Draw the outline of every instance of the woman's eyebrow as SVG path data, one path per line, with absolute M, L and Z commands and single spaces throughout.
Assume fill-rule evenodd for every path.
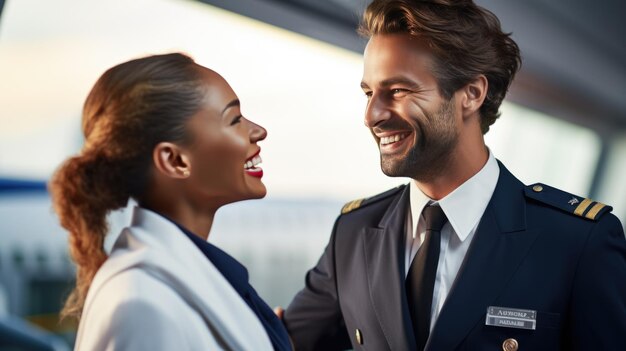
M 225 107 L 222 112 L 222 116 L 223 115 L 225 111 L 229 109 L 229 108 L 237 106 L 240 106 L 240 101 L 239 99 L 235 99 L 231 101 L 225 106 Z

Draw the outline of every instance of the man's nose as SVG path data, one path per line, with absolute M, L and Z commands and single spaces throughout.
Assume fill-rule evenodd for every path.
M 382 123 L 390 118 L 390 112 L 387 105 L 383 99 L 375 94 L 373 94 L 370 98 L 366 108 L 365 115 L 365 124 L 368 128 L 372 128 Z

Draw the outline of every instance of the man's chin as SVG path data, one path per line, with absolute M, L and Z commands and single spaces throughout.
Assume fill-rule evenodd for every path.
M 381 169 L 383 173 L 387 176 L 392 177 L 406 177 L 407 175 L 405 174 L 404 167 L 394 162 L 386 162 L 383 160 L 381 160 Z

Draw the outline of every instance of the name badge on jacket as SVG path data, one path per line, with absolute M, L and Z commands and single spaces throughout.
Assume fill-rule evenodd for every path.
M 492 326 L 513 328 L 535 330 L 536 328 L 536 311 L 532 310 L 517 309 L 502 307 L 488 306 L 485 324 Z

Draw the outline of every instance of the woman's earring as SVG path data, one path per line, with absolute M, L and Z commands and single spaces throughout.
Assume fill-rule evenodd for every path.
M 183 172 L 184 177 L 189 177 L 190 173 L 190 171 L 186 169 L 184 169 Z

